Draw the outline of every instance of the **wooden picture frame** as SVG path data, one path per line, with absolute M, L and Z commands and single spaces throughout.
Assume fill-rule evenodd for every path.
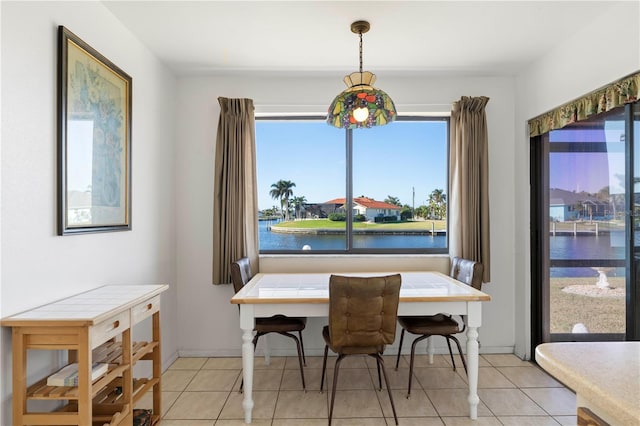
M 58 235 L 131 230 L 131 133 L 132 111 L 132 78 L 62 25 L 58 27 Z

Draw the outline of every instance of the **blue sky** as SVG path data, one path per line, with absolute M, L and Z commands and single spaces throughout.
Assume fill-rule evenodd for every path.
M 390 195 L 400 198 L 401 203 L 412 205 L 412 188 L 415 188 L 415 207 L 425 203 L 431 191 L 438 189 L 446 190 L 447 152 L 447 129 L 445 121 L 413 122 L 396 121 L 386 126 L 354 130 L 354 173 L 354 196 L 364 195 L 382 201 Z M 295 182 L 294 196 L 303 196 L 311 203 L 320 203 L 345 196 L 345 173 L 346 165 L 345 130 L 335 128 L 322 121 L 274 121 L 256 120 L 256 131 L 258 187 L 258 202 L 260 210 L 280 204 L 268 195 L 272 184 L 282 179 Z
M 550 188 L 556 188 L 579 192 L 584 191 L 591 193 L 596 193 L 604 187 L 609 186 L 611 194 L 624 192 L 625 157 L 624 134 L 624 120 L 613 119 L 600 122 L 594 121 L 594 128 L 568 128 L 549 132 L 550 142 L 607 142 L 607 152 L 588 152 L 550 153 Z

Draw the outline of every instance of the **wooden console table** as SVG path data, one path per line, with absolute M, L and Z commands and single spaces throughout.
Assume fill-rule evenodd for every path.
M 89 426 L 95 423 L 113 425 L 132 425 L 133 407 L 147 391 L 153 390 L 153 423 L 159 422 L 161 414 L 160 297 L 160 293 L 168 289 L 168 285 L 108 285 L 2 319 L 0 325 L 12 328 L 12 355 L 13 425 L 78 425 Z M 68 350 L 68 363 L 78 362 L 78 386 L 47 386 L 47 376 L 31 384 L 27 384 L 27 350 Z M 148 317 L 152 317 L 152 340 L 148 342 L 131 342 L 131 328 Z M 55 412 L 39 412 L 28 407 L 28 402 L 35 400 L 59 401 L 61 406 Z M 140 360 L 150 360 L 152 364 L 152 378 L 133 378 L 133 365 Z M 108 372 L 92 382 L 91 377 L 91 366 L 95 361 L 109 364 Z

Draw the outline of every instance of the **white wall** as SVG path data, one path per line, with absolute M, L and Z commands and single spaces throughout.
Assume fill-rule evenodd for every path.
M 516 354 L 527 358 L 531 357 L 530 322 L 531 309 L 530 254 L 529 141 L 527 120 L 592 91 L 627 75 L 640 70 L 640 27 L 637 22 L 640 17 L 640 2 L 634 1 L 622 4 L 601 15 L 598 20 L 586 25 L 570 38 L 562 41 L 552 50 L 521 73 L 517 79 L 514 164 L 515 178 L 515 280 L 516 293 L 515 308 L 519 313 L 516 317 Z
M 215 141 L 219 110 L 217 97 L 247 97 L 253 99 L 257 112 L 282 112 L 325 113 L 332 96 L 342 90 L 341 75 L 337 74 L 329 78 L 310 76 L 266 76 L 259 78 L 240 75 L 178 79 L 178 119 L 177 186 L 180 190 L 177 195 L 178 305 L 180 330 L 179 343 L 181 355 L 240 355 L 240 334 L 237 307 L 228 302 L 234 291 L 230 285 L 213 286 L 211 282 L 212 236 L 212 185 Z M 514 314 L 513 193 L 514 80 L 510 78 L 436 78 L 380 74 L 377 85 L 392 96 L 400 113 L 450 111 L 451 103 L 464 95 L 474 96 L 485 95 L 491 98 L 487 108 L 489 135 L 492 247 L 492 282 L 483 287 L 494 299 L 485 305 L 481 333 L 482 351 L 512 353 L 514 344 Z M 261 270 L 318 271 L 341 270 L 370 270 L 383 271 L 431 268 L 447 271 L 448 259 L 441 256 L 345 256 L 312 257 L 271 256 L 261 259 Z M 320 354 L 324 345 L 320 336 L 320 329 L 323 319 L 312 319 L 305 334 L 305 352 Z M 271 339 L 274 353 L 295 354 L 290 343 L 276 336 Z
M 98 2 L 2 2 L 1 31 L 2 62 L 1 251 L 1 310 L 5 316 L 105 284 L 144 284 L 167 283 L 172 287 L 162 297 L 163 356 L 166 361 L 176 354 L 177 336 L 175 245 L 174 114 L 175 77 Z M 57 25 L 64 25 L 133 77 L 132 194 L 132 231 L 60 237 L 56 235 L 56 97 Z M 11 425 L 11 357 L 10 330 L 3 327 L 0 367 L 2 417 L 0 424 Z M 56 366 L 57 357 L 37 352 L 30 359 L 30 372 L 50 370 Z

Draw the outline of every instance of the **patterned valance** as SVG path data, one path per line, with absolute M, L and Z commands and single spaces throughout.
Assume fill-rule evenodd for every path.
M 625 104 L 634 102 L 640 98 L 640 72 L 628 76 L 623 78 L 604 87 L 594 91 L 578 99 L 563 105 L 528 121 L 530 138 L 554 130 L 559 129 L 567 125 L 577 121 L 583 120 L 593 115 L 609 111 L 614 108 L 621 106 Z

